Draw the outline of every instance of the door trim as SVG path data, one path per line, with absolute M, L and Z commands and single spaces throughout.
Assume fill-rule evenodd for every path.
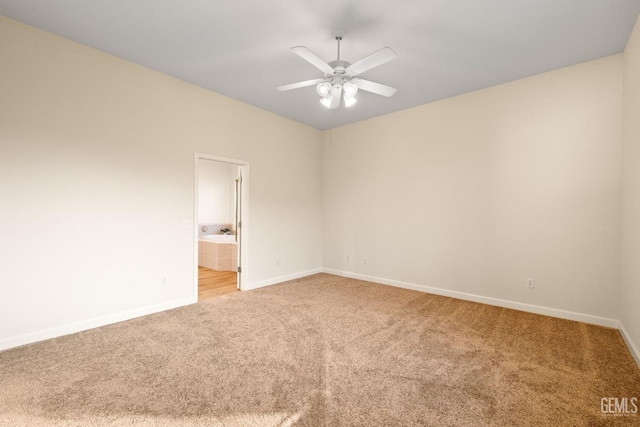
M 237 274 L 237 280 L 238 286 L 241 291 L 247 288 L 248 278 L 250 277 L 249 250 L 249 237 L 250 233 L 249 210 L 249 194 L 250 166 L 248 161 L 211 155 L 203 153 L 194 152 L 194 200 L 193 223 L 193 296 L 195 302 L 198 301 L 198 201 L 199 194 L 198 181 L 198 164 L 199 160 L 208 160 L 231 164 L 238 166 L 242 175 L 241 190 L 241 210 L 239 219 L 242 223 L 242 230 L 240 234 L 238 261 L 241 262 L 242 272 Z

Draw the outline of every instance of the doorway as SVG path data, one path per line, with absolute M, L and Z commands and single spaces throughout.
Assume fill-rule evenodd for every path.
M 199 301 L 241 290 L 246 272 L 247 193 L 245 189 L 248 177 L 248 162 L 195 153 L 195 201 L 194 212 L 195 236 L 194 297 Z

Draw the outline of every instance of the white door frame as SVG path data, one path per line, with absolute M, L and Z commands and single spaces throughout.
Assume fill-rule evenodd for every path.
M 239 235 L 240 240 L 239 244 L 240 252 L 238 255 L 238 261 L 241 262 L 241 272 L 237 273 L 239 289 L 241 290 L 245 289 L 248 282 L 249 274 L 249 231 L 249 162 L 247 161 L 216 156 L 195 152 L 194 155 L 194 195 L 193 246 L 194 250 L 193 273 L 194 278 L 193 293 L 194 302 L 198 302 L 198 238 L 199 234 L 198 219 L 198 208 L 199 188 L 198 179 L 199 175 L 198 164 L 199 160 L 208 160 L 231 164 L 238 166 L 242 175 L 241 190 L 241 209 L 239 221 L 242 223 L 241 231 Z

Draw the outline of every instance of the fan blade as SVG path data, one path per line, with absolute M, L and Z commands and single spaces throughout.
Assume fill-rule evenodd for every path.
M 339 107 L 340 106 L 342 90 L 342 85 L 335 85 L 332 89 L 332 96 L 331 103 L 329 109 L 335 109 Z
M 317 84 L 326 81 L 323 79 L 314 79 L 312 80 L 304 81 L 290 84 L 277 87 L 276 89 L 279 91 L 286 91 L 299 88 L 315 85 Z
M 359 89 L 380 95 L 387 97 L 394 95 L 397 89 L 392 87 L 362 79 L 356 78 L 352 78 L 351 82 L 355 83 Z
M 397 56 L 393 50 L 389 47 L 385 47 L 377 51 L 351 65 L 346 69 L 347 73 L 351 75 L 355 75 L 360 74 L 372 68 L 379 66 L 392 60 L 396 58 Z
M 307 48 L 303 46 L 298 46 L 290 48 L 292 51 L 319 69 L 324 73 L 333 73 L 334 69 L 329 65 L 317 56 Z

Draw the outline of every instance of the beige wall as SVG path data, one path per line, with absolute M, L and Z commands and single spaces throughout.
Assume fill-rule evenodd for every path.
M 634 343 L 636 348 L 635 353 L 640 356 L 640 230 L 640 20 L 636 25 L 624 52 L 623 152 L 623 198 L 622 221 L 622 270 L 620 298 L 620 319 L 628 338 Z
M 597 318 L 617 319 L 620 245 L 622 56 L 617 55 L 326 131 L 323 146 L 324 267 L 366 278 L 388 279 L 404 284 L 445 290 L 574 312 Z M 525 286 L 528 276 L 537 280 L 534 291 Z
M 195 260 L 192 230 L 182 228 L 183 220 L 194 219 L 194 152 L 250 161 L 247 285 L 252 286 L 321 268 L 321 135 L 319 131 L 0 16 L 0 261 L 0 349 L 193 301 L 193 268 Z M 169 279 L 167 286 L 160 286 L 162 276 Z

